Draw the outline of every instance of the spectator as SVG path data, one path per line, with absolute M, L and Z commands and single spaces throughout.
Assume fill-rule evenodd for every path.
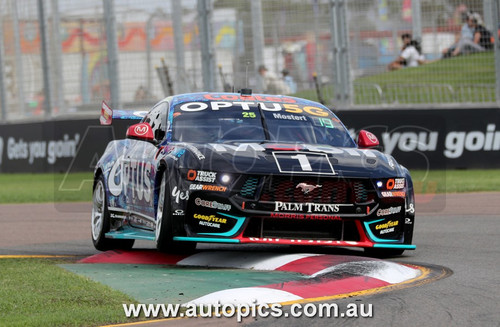
M 468 54 L 472 53 L 485 51 L 493 48 L 492 34 L 483 25 L 481 17 L 478 13 L 470 13 L 467 18 L 467 24 L 473 31 L 473 39 L 461 39 L 456 46 L 456 47 L 451 54 L 451 56 L 456 56 L 462 54 Z
M 149 101 L 155 102 L 156 100 L 152 95 L 143 85 L 139 85 L 139 86 L 136 90 L 134 97 L 134 101 L 136 102 Z
M 263 84 L 263 93 L 274 94 L 289 94 L 290 90 L 286 84 L 274 74 L 267 69 L 264 65 L 260 65 L 258 69 L 259 75 L 261 76 Z
M 137 89 L 134 96 L 134 101 L 139 102 L 139 101 L 143 101 L 147 99 L 147 94 L 145 89 L 141 84 Z
M 453 52 L 454 52 L 457 47 L 457 45 L 466 40 L 473 40 L 474 34 L 474 29 L 469 26 L 468 22 L 468 18 L 471 14 L 471 12 L 462 12 L 462 21 L 463 23 L 460 34 L 455 36 L 455 43 L 453 44 L 449 47 L 443 50 L 442 53 L 443 54 L 442 58 L 447 58 L 451 57 Z
M 289 73 L 288 69 L 283 69 L 282 72 L 283 80 L 288 87 L 290 91 L 290 94 L 295 94 L 297 90 L 297 86 L 293 78 Z
M 404 67 L 416 67 L 426 62 L 425 61 L 424 57 L 421 53 L 421 49 L 420 45 L 417 41 L 413 40 L 410 34 L 406 33 L 401 36 L 403 43 L 400 56 L 388 65 L 388 71 L 396 70 L 400 69 Z

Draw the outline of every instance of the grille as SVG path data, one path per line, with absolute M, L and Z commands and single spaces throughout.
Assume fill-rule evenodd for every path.
M 352 183 L 352 185 L 357 202 L 366 202 L 368 199 L 368 191 L 366 187 L 362 182 L 356 181 Z
M 243 185 L 240 191 L 240 195 L 247 198 L 253 198 L 255 197 L 255 193 L 258 185 L 259 179 L 256 177 L 248 177 L 244 184 Z
M 374 198 L 374 191 L 369 180 L 352 179 L 318 178 L 279 176 L 271 176 L 265 182 L 260 199 L 262 201 L 276 201 L 298 203 L 310 202 L 319 203 L 360 203 L 368 201 Z M 304 192 L 300 185 L 302 183 L 302 185 L 312 186 L 309 192 Z

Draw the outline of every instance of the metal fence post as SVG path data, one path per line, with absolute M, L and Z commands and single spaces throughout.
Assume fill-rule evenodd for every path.
M 174 37 L 175 50 L 176 64 L 176 89 L 178 93 L 183 93 L 187 92 L 186 83 L 185 73 L 184 48 L 184 38 L 182 16 L 182 9 L 181 2 L 176 0 L 171 0 L 172 8 L 172 17 Z
M 114 108 L 121 108 L 120 97 L 120 85 L 118 63 L 118 44 L 116 34 L 116 21 L 114 4 L 114 0 L 103 0 L 104 17 L 106 33 L 106 41 L 108 56 L 108 69 L 110 90 L 111 104 Z
M 352 102 L 352 85 L 350 73 L 349 53 L 348 30 L 346 21 L 347 11 L 345 0 L 330 0 L 331 16 L 331 25 L 332 45 L 334 74 L 334 95 L 338 105 L 345 105 L 349 106 Z
M 321 79 L 321 74 L 319 50 L 319 45 L 320 40 L 318 28 L 319 12 L 319 5 L 318 0 L 313 0 L 313 2 L 312 6 L 314 18 L 313 22 L 314 44 L 314 62 L 315 72 L 316 74 L 320 74 L 320 81 Z
M 250 6 L 251 4 L 251 13 L 252 35 L 254 63 L 254 67 L 256 68 L 260 65 L 264 64 L 264 56 L 263 52 L 265 47 L 264 40 L 263 18 L 262 15 L 262 4 L 261 0 L 252 0 Z
M 60 113 L 64 111 L 64 91 L 62 59 L 62 46 L 60 36 L 60 27 L 59 4 L 59 0 L 51 0 L 52 18 L 52 32 L 51 45 L 52 53 L 53 79 L 55 95 L 55 105 L 59 112 Z
M 45 117 L 48 118 L 51 116 L 52 110 L 52 96 L 50 81 L 50 71 L 48 59 L 47 39 L 44 6 L 43 0 L 38 0 L 38 16 L 40 27 L 41 48 L 42 66 L 43 74 L 44 96 L 44 105 Z
M 12 0 L 11 2 L 12 6 L 12 10 L 14 39 L 14 47 L 15 53 L 17 90 L 18 106 L 20 114 L 25 115 L 25 107 L 24 84 L 24 77 L 23 60 L 20 42 L 20 36 L 19 25 L 17 0 Z
M 339 31 L 341 38 L 341 63 L 343 78 L 344 90 L 344 94 L 343 103 L 347 105 L 352 105 L 352 86 L 350 65 L 349 50 L 349 30 L 347 24 L 347 0 L 339 0 L 340 7 L 338 21 Z
M 201 47 L 202 67 L 202 72 L 204 91 L 215 91 L 216 88 L 215 81 L 216 72 L 215 67 L 215 53 L 213 41 L 212 23 L 213 5 L 211 0 L 198 0 L 197 4 L 198 14 L 198 22 L 200 33 L 199 35 Z
M 412 38 L 421 42 L 422 40 L 422 31 L 421 10 L 421 1 L 419 0 L 413 0 L 411 1 L 412 21 Z
M 3 122 L 7 122 L 7 103 L 5 86 L 4 79 L 4 47 L 3 22 L 2 15 L 0 15 L 0 97 L 1 117 Z
M 152 62 L 151 55 L 152 57 L 151 51 L 152 53 L 151 47 L 152 31 L 154 27 L 154 22 L 153 21 L 155 16 L 153 13 L 148 19 L 146 23 L 146 57 L 147 75 L 146 88 L 149 93 L 151 93 L 152 85 Z
M 84 39 L 84 21 L 83 17 L 78 19 L 79 25 L 79 51 L 81 56 L 80 77 L 79 81 L 80 85 L 80 91 L 83 105 L 90 103 L 89 77 L 87 72 L 88 68 L 88 60 L 87 55 L 85 50 Z
M 491 13 L 493 13 L 493 2 L 497 0 L 483 0 L 483 13 L 482 13 L 484 21 L 484 27 L 485 27 L 490 31 L 494 31 L 498 29 L 493 26 L 497 26 L 499 25 L 494 25 L 493 21 L 493 17 Z
M 496 103 L 500 106 L 500 39 L 496 31 L 492 34 L 495 36 L 494 48 L 495 66 L 495 81 L 496 85 L 495 90 Z M 493 26 L 499 26 L 500 20 L 499 16 L 500 4 L 500 0 L 494 0 L 491 4 L 491 12 L 490 16 Z
M 339 42 L 337 34 L 337 30 L 336 21 L 338 7 L 337 0 L 330 0 L 331 18 L 330 17 L 331 31 L 331 38 L 333 61 L 333 74 L 334 82 L 333 80 L 334 92 L 334 97 L 336 101 L 341 101 L 340 96 L 341 95 L 343 86 L 341 81 L 339 53 L 340 51 L 339 46 Z

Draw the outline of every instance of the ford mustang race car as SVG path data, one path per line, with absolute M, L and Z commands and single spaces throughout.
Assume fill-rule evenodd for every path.
M 94 246 L 99 250 L 118 248 L 132 248 L 135 239 L 152 240 L 160 251 L 177 252 L 193 250 L 198 242 L 275 244 L 360 247 L 372 254 L 394 255 L 415 247 L 412 243 L 415 211 L 412 179 L 408 171 L 391 157 L 374 149 L 379 143 L 375 135 L 363 129 L 355 142 L 336 115 L 319 103 L 295 97 L 245 93 L 190 93 L 164 98 L 148 112 L 112 110 L 104 103 L 101 112 L 101 124 L 111 124 L 113 119 L 141 119 L 138 123 L 129 127 L 125 139 L 111 141 L 96 166 L 94 176 L 91 234 Z

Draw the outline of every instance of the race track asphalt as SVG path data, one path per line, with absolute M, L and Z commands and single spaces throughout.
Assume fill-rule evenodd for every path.
M 499 230 L 500 212 L 500 192 L 490 193 L 457 194 L 437 195 L 431 199 L 426 196 L 417 197 L 414 242 L 417 246 L 416 251 L 407 251 L 403 256 L 386 259 L 394 262 L 444 266 L 453 272 L 449 277 L 410 288 L 332 301 L 338 304 L 341 309 L 349 303 L 373 304 L 373 318 L 247 318 L 242 325 L 248 326 L 328 326 L 332 325 L 359 326 L 500 326 L 500 234 Z M 90 239 L 90 203 L 73 203 L 49 204 L 0 205 L 0 255 L 67 255 L 82 257 L 96 254 Z M 225 249 L 248 251 L 264 250 L 290 253 L 301 252 L 313 252 L 335 254 L 362 255 L 359 251 L 347 249 L 308 248 L 261 246 L 248 246 L 238 247 L 230 246 L 198 245 L 202 250 Z M 146 326 L 216 326 L 232 326 L 236 324 L 234 320 L 196 318 L 157 322 Z M 153 248 L 152 244 L 148 242 L 137 242 L 135 248 Z

